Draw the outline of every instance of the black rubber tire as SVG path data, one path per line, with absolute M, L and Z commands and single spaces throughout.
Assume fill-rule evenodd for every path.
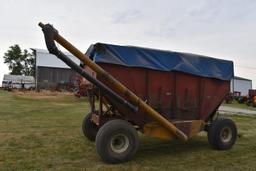
M 96 137 L 96 148 L 99 155 L 105 162 L 110 163 L 120 163 L 128 161 L 132 158 L 137 151 L 139 146 L 139 139 L 138 134 L 135 128 L 128 122 L 124 120 L 116 119 L 114 120 L 109 121 L 102 126 L 99 130 Z M 125 140 L 129 142 L 125 149 L 125 151 L 119 152 L 120 153 L 114 151 L 113 144 L 113 138 L 119 135 L 121 135 L 127 138 Z
M 83 121 L 82 124 L 82 130 L 84 135 L 87 139 L 91 141 L 95 141 L 96 136 L 99 129 L 97 125 L 94 124 L 91 120 L 91 115 L 89 112 L 89 114 L 85 116 Z
M 222 150 L 226 150 L 232 148 L 232 147 L 235 143 L 237 138 L 237 129 L 235 123 L 230 119 L 222 118 L 218 118 L 220 119 L 215 120 L 209 128 L 208 133 L 208 141 L 211 146 L 215 149 Z M 229 132 L 229 136 L 230 136 L 227 140 L 223 140 L 222 136 L 224 129 L 228 130 Z

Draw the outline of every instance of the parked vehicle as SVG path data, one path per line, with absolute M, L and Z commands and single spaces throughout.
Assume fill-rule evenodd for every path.
M 8 90 L 17 89 L 21 89 L 25 90 L 24 89 L 28 90 L 36 88 L 35 87 L 35 80 L 33 76 L 14 75 L 9 75 L 5 74 L 3 78 L 2 85 L 3 89 Z
M 256 107 L 256 90 L 254 89 L 250 89 L 248 93 L 247 105 L 249 106 Z

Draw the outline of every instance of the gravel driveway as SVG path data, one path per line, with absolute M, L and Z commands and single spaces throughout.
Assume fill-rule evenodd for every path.
M 226 106 L 220 106 L 218 110 L 220 113 L 231 113 L 236 114 L 251 115 L 255 115 L 256 117 L 256 111 L 252 110 L 243 109 L 239 108 L 237 108 Z

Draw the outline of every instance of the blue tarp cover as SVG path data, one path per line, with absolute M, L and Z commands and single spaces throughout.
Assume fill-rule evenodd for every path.
M 99 63 L 106 63 L 120 65 L 130 67 L 137 67 L 163 71 L 178 71 L 195 75 L 205 77 L 215 78 L 223 80 L 230 80 L 233 76 L 233 62 L 231 61 L 213 58 L 194 54 L 177 52 L 160 50 L 144 48 L 140 47 L 128 46 L 124 46 L 114 45 L 108 44 L 98 43 L 91 46 L 86 53 L 94 62 Z

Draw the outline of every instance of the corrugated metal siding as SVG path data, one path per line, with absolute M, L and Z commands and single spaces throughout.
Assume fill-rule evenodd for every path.
M 54 89 L 61 85 L 67 84 L 68 83 L 75 84 L 76 80 L 76 73 L 70 69 L 65 68 L 61 68 L 43 67 L 37 67 L 37 80 L 36 78 L 37 84 L 37 88 L 40 89 Z
M 236 92 L 241 92 L 242 97 L 243 96 L 247 96 L 248 94 L 249 89 L 252 89 L 252 82 L 251 80 L 239 79 L 232 79 L 230 84 L 230 88 L 231 92 L 238 91 Z
M 4 81 L 20 82 L 27 83 L 34 83 L 35 81 L 34 77 L 32 76 L 15 75 L 9 75 L 5 74 L 3 80 Z
M 35 80 L 33 76 L 14 75 L 9 75 L 5 74 L 2 82 L 2 87 L 9 88 L 18 88 L 16 89 L 24 88 L 26 89 L 35 88 Z

